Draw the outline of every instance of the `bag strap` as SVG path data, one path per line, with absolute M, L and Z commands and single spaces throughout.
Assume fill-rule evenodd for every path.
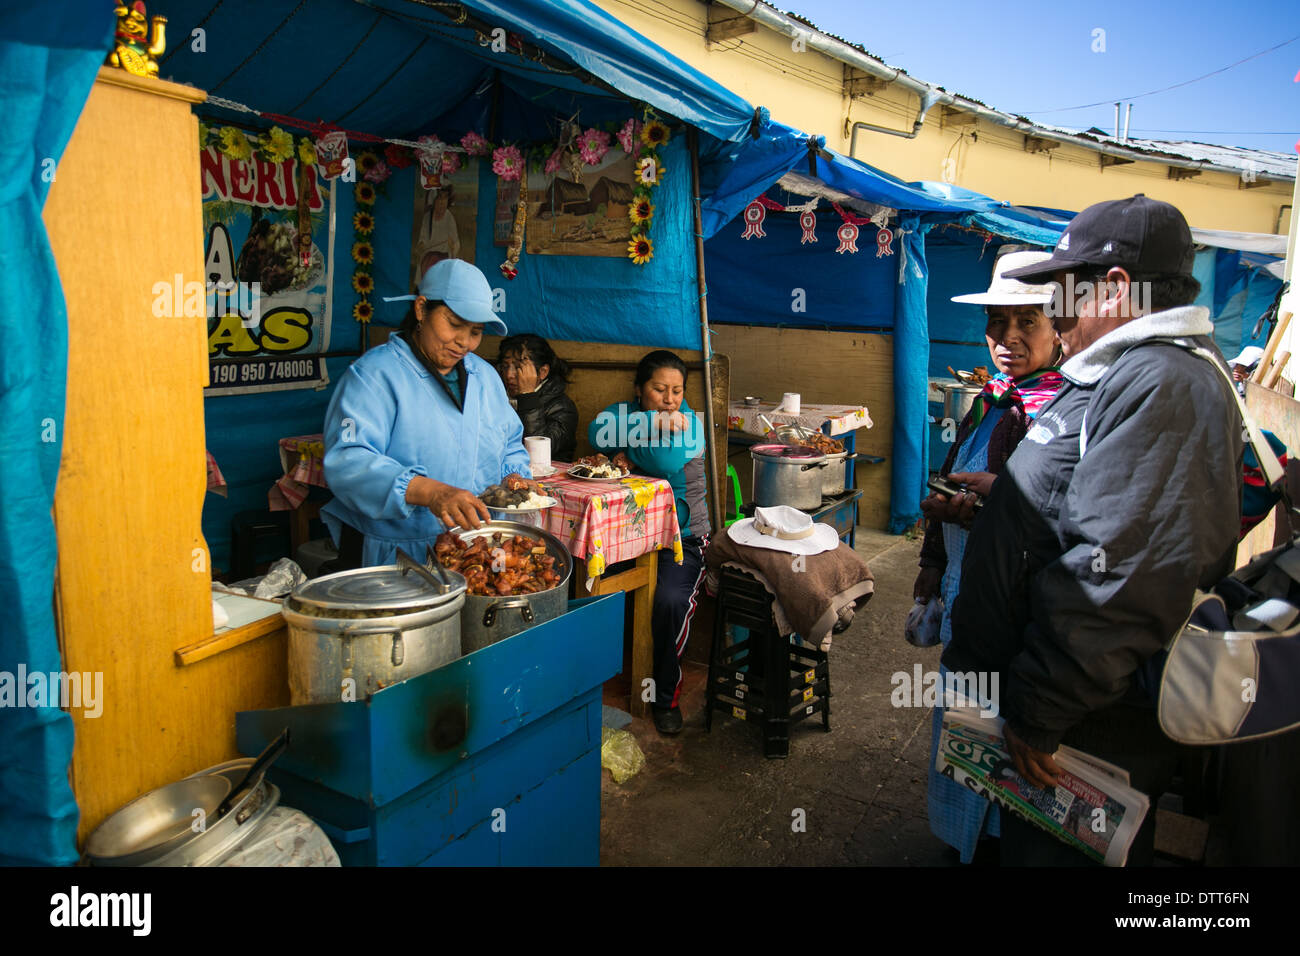
M 1235 401 L 1245 429 L 1247 439 L 1255 451 L 1270 490 L 1284 493 L 1284 468 L 1246 407 L 1242 398 L 1229 374 L 1211 352 L 1189 340 L 1181 338 L 1162 338 L 1150 341 L 1161 341 L 1176 345 L 1205 360 L 1220 373 Z M 1079 435 L 1079 457 L 1083 458 L 1087 445 L 1087 410 L 1085 409 Z
M 1283 467 L 1250 413 L 1230 376 L 1209 350 L 1183 339 L 1172 339 L 1171 341 L 1205 360 L 1216 369 L 1228 384 L 1230 392 L 1235 400 L 1245 428 L 1248 439 L 1255 452 L 1270 489 L 1279 490 L 1286 476 Z

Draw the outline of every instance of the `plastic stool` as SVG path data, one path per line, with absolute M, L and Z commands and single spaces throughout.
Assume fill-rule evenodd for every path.
M 824 731 L 829 732 L 830 698 L 829 663 L 827 653 L 806 644 L 797 644 L 779 634 L 772 612 L 772 597 L 755 578 L 736 569 L 724 567 L 721 571 L 706 697 L 706 730 L 710 731 L 714 709 L 760 725 L 765 757 L 788 757 L 790 729 L 797 723 L 820 712 Z M 747 628 L 748 636 L 728 646 L 726 636 L 728 626 Z

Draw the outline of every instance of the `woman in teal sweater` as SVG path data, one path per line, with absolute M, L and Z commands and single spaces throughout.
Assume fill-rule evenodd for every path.
M 678 704 L 681 686 L 680 657 L 684 653 L 704 567 L 702 557 L 709 531 L 704 472 L 705 434 L 699 416 L 691 410 L 684 397 L 687 369 L 682 359 L 670 351 L 658 350 L 644 356 L 638 366 L 635 379 L 636 402 L 616 402 L 597 415 L 588 428 L 591 447 L 612 456 L 622 452 L 638 472 L 667 480 L 672 488 L 683 543 L 683 562 L 678 566 L 671 551 L 660 550 L 651 622 L 654 641 L 654 721 L 661 734 L 677 734 L 683 726 Z

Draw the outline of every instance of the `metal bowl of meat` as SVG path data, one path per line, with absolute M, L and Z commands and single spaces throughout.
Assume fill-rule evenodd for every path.
M 464 576 L 468 586 L 461 622 L 462 653 L 466 655 L 563 614 L 567 608 L 568 587 L 573 568 L 572 556 L 558 538 L 542 530 L 515 521 L 493 520 L 473 530 L 454 528 L 438 537 L 434 552 L 443 566 Z

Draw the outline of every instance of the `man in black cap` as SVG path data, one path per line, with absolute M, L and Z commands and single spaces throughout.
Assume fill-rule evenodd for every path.
M 953 614 L 953 639 L 942 660 L 951 671 L 999 671 L 1007 744 L 1017 768 L 1035 786 L 1052 786 L 1060 772 L 1051 755 L 1062 742 L 1128 769 L 1134 786 L 1151 796 L 1151 808 L 1129 855 L 1130 865 L 1152 862 L 1155 804 L 1176 771 L 1177 747 L 1161 733 L 1155 716 L 1152 659 L 1184 623 L 1196 588 L 1208 589 L 1233 568 L 1239 520 L 1243 429 L 1222 359 L 1214 344 L 1208 309 L 1191 305 L 1200 287 L 1191 274 L 1193 247 L 1189 226 L 1176 207 L 1141 196 L 1091 205 L 1072 221 L 1048 260 L 1007 274 L 1029 282 L 1056 281 L 1061 291 L 1049 309 L 1063 342 L 1065 383 L 1018 446 L 974 522 Z M 1002 861 L 1010 865 L 1071 865 L 1085 857 L 1018 818 L 1003 814 Z

